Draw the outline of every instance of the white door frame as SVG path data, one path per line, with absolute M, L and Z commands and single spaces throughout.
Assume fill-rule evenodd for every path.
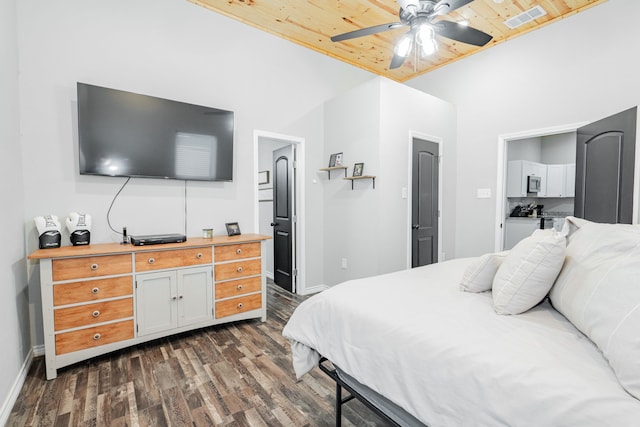
M 536 137 L 540 137 L 562 133 L 575 132 L 579 128 L 590 122 L 580 122 L 577 123 L 524 131 L 499 135 L 498 137 L 497 160 L 496 210 L 494 251 L 501 251 L 503 247 L 504 237 L 504 225 L 506 210 L 506 181 L 507 159 L 507 143 L 512 140 L 516 140 Z
M 259 144 L 261 139 L 275 140 L 294 145 L 295 162 L 294 173 L 295 192 L 294 197 L 294 202 L 295 220 L 292 228 L 293 242 L 293 257 L 294 263 L 293 268 L 296 272 L 293 277 L 293 292 L 300 294 L 304 294 L 306 289 L 305 272 L 305 228 L 304 224 L 305 216 L 305 182 L 304 178 L 305 174 L 305 138 L 298 137 L 260 130 L 254 130 L 253 145 L 254 158 L 253 161 L 254 217 L 254 229 L 258 232 L 259 226 L 258 162 Z
M 409 130 L 408 157 L 408 169 L 407 204 L 407 220 L 406 224 L 407 236 L 407 268 L 410 269 L 412 264 L 412 171 L 413 163 L 412 165 L 413 142 L 414 138 L 428 141 L 438 145 L 439 159 L 438 192 L 438 257 L 438 261 L 444 261 L 444 256 L 442 249 L 442 243 L 443 239 L 442 232 L 442 217 L 443 177 L 444 162 L 443 149 L 443 139 L 432 135 Z

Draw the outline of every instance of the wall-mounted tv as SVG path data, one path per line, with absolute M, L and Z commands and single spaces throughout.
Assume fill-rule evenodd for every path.
M 234 112 L 180 102 L 77 82 L 79 151 L 79 173 L 85 175 L 98 175 L 210 181 L 231 181 L 233 174 L 233 150 Z

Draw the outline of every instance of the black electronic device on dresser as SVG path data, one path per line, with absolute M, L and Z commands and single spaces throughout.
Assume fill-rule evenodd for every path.
M 181 234 L 158 234 L 154 235 L 130 236 L 130 240 L 133 245 L 138 246 L 149 245 L 185 242 L 187 240 L 185 235 Z

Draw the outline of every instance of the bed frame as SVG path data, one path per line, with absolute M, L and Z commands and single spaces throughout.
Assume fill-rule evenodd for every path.
M 336 427 L 340 427 L 342 420 L 342 405 L 356 398 L 371 410 L 391 425 L 399 427 L 412 426 L 410 427 L 425 426 L 410 414 L 400 407 L 356 380 L 347 374 L 325 357 L 321 357 L 319 363 L 319 368 L 332 379 L 336 382 L 335 401 L 335 423 Z M 343 398 L 342 395 L 342 388 L 348 391 L 349 395 Z

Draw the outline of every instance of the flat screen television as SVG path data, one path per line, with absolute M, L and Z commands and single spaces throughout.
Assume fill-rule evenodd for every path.
M 149 96 L 77 82 L 79 153 L 79 173 L 85 175 L 96 175 L 211 181 L 233 181 L 233 150 L 234 112 Z

